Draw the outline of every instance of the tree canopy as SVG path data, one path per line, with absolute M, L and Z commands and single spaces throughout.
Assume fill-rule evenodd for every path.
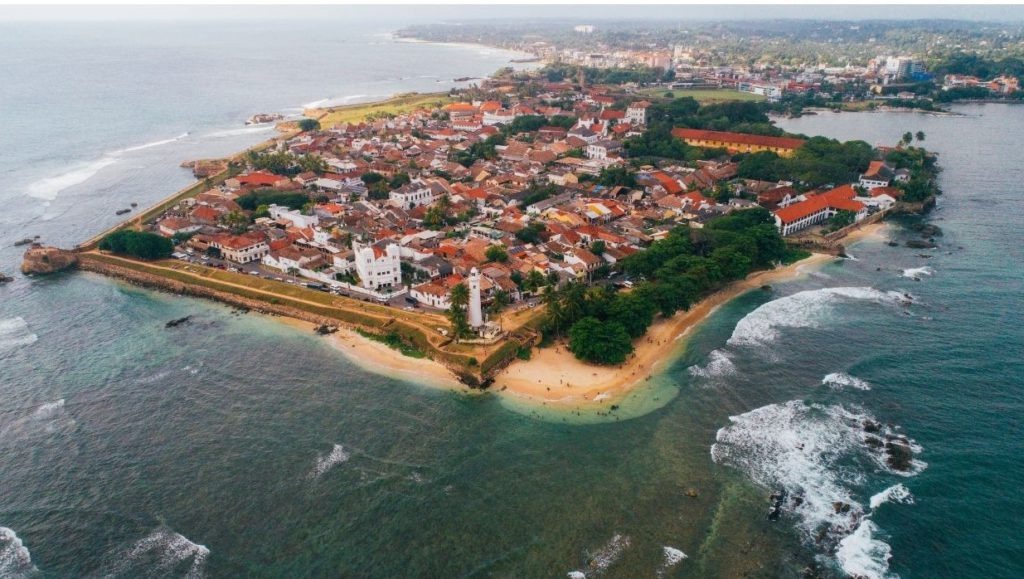
M 100 250 L 110 251 L 114 253 L 150 260 L 170 257 L 174 249 L 173 242 L 169 239 L 154 233 L 124 229 L 113 232 L 102 239 L 99 245 Z

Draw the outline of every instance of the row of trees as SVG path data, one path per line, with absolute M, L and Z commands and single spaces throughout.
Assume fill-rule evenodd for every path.
M 731 281 L 743 278 L 753 270 L 767 268 L 786 257 L 786 248 L 769 212 L 761 207 L 734 213 L 709 222 L 705 228 L 697 230 L 684 226 L 674 229 L 669 236 L 623 261 L 625 272 L 642 280 L 631 292 L 616 292 L 608 286 L 589 286 L 573 282 L 558 290 L 549 285 L 544 294 L 546 309 L 543 330 L 548 337 L 567 336 L 570 350 L 580 359 L 597 364 L 618 364 L 624 362 L 633 349 L 631 341 L 644 335 L 656 315 L 670 316 L 680 310 L 686 310 L 702 296 Z
M 293 176 L 303 172 L 311 172 L 321 175 L 327 170 L 326 162 L 318 156 L 312 155 L 303 155 L 297 156 L 285 151 L 257 151 L 251 150 L 246 153 L 246 162 L 255 169 L 266 171 L 278 175 Z

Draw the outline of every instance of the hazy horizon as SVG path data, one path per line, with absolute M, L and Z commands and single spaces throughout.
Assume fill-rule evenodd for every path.
M 846 21 L 911 20 L 952 20 L 999 23 L 1018 23 L 1024 21 L 1024 6 L 998 5 L 724 5 L 503 5 L 497 6 L 475 5 L 403 5 L 401 15 L 394 14 L 394 5 L 359 6 L 254 6 L 250 5 L 218 6 L 183 5 L 157 6 L 61 6 L 58 12 L 53 5 L 10 5 L 0 10 L 0 22 L 28 21 L 47 22 L 152 20 L 157 21 L 192 20 L 299 20 L 313 18 L 336 17 L 359 21 L 387 20 L 399 24 L 428 23 L 448 20 L 529 19 L 548 18 L 598 22 L 604 20 L 663 20 L 667 18 L 696 21 L 715 20 L 835 20 Z

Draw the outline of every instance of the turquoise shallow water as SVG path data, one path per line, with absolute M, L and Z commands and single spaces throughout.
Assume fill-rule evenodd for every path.
M 940 250 L 925 252 L 867 241 L 850 248 L 857 260 L 834 263 L 805 278 L 740 297 L 714 314 L 650 391 L 655 409 L 636 419 L 579 425 L 517 412 L 492 395 L 468 397 L 367 373 L 347 361 L 323 340 L 269 318 L 237 314 L 219 305 L 142 290 L 85 273 L 16 282 L 0 288 L 0 525 L 0 575 L 89 576 L 563 576 L 574 570 L 605 577 L 795 576 L 812 562 L 826 575 L 841 576 L 842 564 L 908 577 L 1015 577 L 1024 573 L 1017 530 L 1020 512 L 1022 371 L 1020 158 L 1013 141 L 1021 128 L 1020 108 L 964 106 L 965 118 L 896 114 L 817 116 L 786 122 L 791 130 L 890 143 L 906 130 L 924 130 L 941 157 L 945 195 L 931 220 L 944 229 Z M 7 184 L 0 268 L 12 270 L 19 252 L 9 247 L 26 230 L 72 241 L 98 228 L 141 182 L 154 200 L 178 184 L 142 170 L 135 178 L 99 175 L 47 202 Z M 919 473 L 901 477 L 874 461 L 852 424 L 867 414 L 916 441 Z M 774 523 L 765 519 L 769 492 L 780 486 L 802 491 L 807 503 L 854 502 L 873 524 L 869 541 L 862 521 L 834 516 L 828 538 L 808 538 L 807 528 L 821 529 L 822 513 L 797 506 Z M 871 384 L 869 390 L 821 385 L 825 375 L 842 372 Z M 903 484 L 915 502 L 871 502 L 872 495 Z M 28 184 L 50 173 L 26 174 L 8 164 L 7 173 Z M 669 566 L 665 547 L 682 550 L 689 558 Z M 933 271 L 916 282 L 901 273 L 925 265 Z M 192 314 L 194 323 L 170 330 L 165 321 Z M 886 292 L 915 295 L 909 308 Z M 112 135 L 103 150 L 117 149 L 123 139 Z M 888 235 L 901 240 L 912 234 L 896 227 Z

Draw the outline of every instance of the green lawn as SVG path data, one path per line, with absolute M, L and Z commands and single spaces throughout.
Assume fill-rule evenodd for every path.
M 661 88 L 650 88 L 639 90 L 640 94 L 655 98 L 666 98 L 666 93 L 671 93 L 675 99 L 688 96 L 693 98 L 702 103 L 732 101 L 765 101 L 764 96 L 728 89 L 676 89 L 668 90 Z

